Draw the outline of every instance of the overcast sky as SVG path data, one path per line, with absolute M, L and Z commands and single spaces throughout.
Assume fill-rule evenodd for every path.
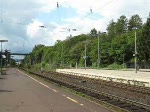
M 55 45 L 56 40 L 64 40 L 67 36 L 72 35 L 77 35 L 83 33 L 89 33 L 92 28 L 95 28 L 100 31 L 105 31 L 108 24 L 111 19 L 117 20 L 121 15 L 126 15 L 128 18 L 135 14 L 139 14 L 142 18 L 144 22 L 148 16 L 150 11 L 150 0 L 0 0 L 0 39 L 7 39 L 9 43 L 3 43 L 3 50 L 8 49 L 12 52 L 23 53 L 27 53 L 31 52 L 33 47 L 38 44 L 43 44 L 49 46 Z M 67 29 L 77 29 L 77 31 L 70 31 L 69 33 Z M 38 26 L 46 26 L 43 28 Z M 91 12 L 92 9 L 92 14 Z

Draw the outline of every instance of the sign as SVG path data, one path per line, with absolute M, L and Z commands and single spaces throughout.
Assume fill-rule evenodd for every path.
M 84 59 L 87 59 L 89 57 L 87 56 L 83 56 Z

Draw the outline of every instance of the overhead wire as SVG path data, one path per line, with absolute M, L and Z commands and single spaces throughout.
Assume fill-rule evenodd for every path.
M 97 11 L 105 7 L 106 6 L 108 5 L 114 1 L 116 0 L 112 0 L 108 2 L 99 8 L 98 8 L 95 10 L 90 9 L 90 12 L 86 15 L 82 17 L 78 20 L 72 24 L 67 27 L 69 28 L 75 24 L 83 20 L 84 19 L 91 15 L 91 14 L 93 14 L 93 11 L 95 13 Z M 92 13 L 91 13 L 92 12 Z
M 90 6 L 90 13 L 91 13 L 90 17 L 93 18 L 94 18 L 93 11 L 93 10 Z M 90 25 L 91 29 L 95 28 L 93 26 L 95 25 L 93 20 L 92 20 Z
M 90 12 L 93 13 L 93 11 L 91 7 L 90 8 Z
M 22 26 L 27 25 L 20 22 L 11 22 L 13 21 L 9 22 L 11 21 L 6 21 L 4 17 L 4 0 L 1 0 L 1 16 L 0 14 L 1 18 L 0 16 L 0 22 L 4 24 L 11 24 L 20 25 L 24 25 Z
M 80 18 L 79 20 L 72 24 L 67 27 L 66 29 L 70 29 L 71 26 L 84 19 L 90 15 L 94 13 L 92 12 L 97 12 L 95 11 L 99 10 L 104 7 L 108 5 L 115 0 L 112 0 L 108 2 L 103 6 L 95 10 L 94 10 L 91 8 L 90 7 L 90 12 L 86 15 Z M 1 22 L 2 22 L 6 23 L 11 24 L 9 23 L 19 25 L 23 25 L 23 26 L 27 24 L 25 24 L 17 22 L 8 22 L 3 20 L 3 0 L 1 0 L 2 4 L 1 2 Z M 61 21 L 61 16 L 60 9 L 62 6 L 62 5 L 66 3 L 66 1 L 60 4 L 58 1 L 56 5 L 58 12 L 58 23 L 62 22 Z
M 57 1 L 57 6 L 58 18 L 58 25 L 61 21 L 61 17 L 59 4 Z
M 108 5 L 115 1 L 116 0 L 112 0 L 106 3 L 102 6 L 98 8 L 95 10 L 93 10 L 90 6 L 90 12 L 86 15 L 80 18 L 78 19 L 80 20 L 78 20 L 72 24 L 71 24 L 66 28 L 63 29 L 72 29 L 70 27 L 79 22 L 83 20 L 89 16 L 95 13 Z M 61 4 L 57 2 L 57 8 L 60 10 L 60 7 L 63 6 L 61 5 L 65 3 L 65 2 Z M 59 18 L 62 18 L 60 16 L 60 12 L 59 13 Z
M 66 3 L 64 2 L 61 4 L 60 5 L 58 1 L 57 3 L 57 7 L 58 15 L 58 23 L 59 25 L 62 21 L 61 18 L 62 18 L 61 14 L 60 9 L 62 6 L 62 4 Z M 58 31 L 61 32 L 69 32 L 70 34 L 71 30 L 72 29 L 62 28 L 60 28 L 66 30 L 64 31 Z

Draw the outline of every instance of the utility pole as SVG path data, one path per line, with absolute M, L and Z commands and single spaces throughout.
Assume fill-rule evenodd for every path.
M 136 35 L 137 31 L 136 33 L 137 28 L 135 27 L 131 29 L 135 30 L 135 36 L 134 34 L 135 38 L 135 43 L 134 41 L 135 45 L 135 53 L 132 55 L 135 56 L 134 60 L 135 58 L 134 62 L 135 68 L 135 73 L 137 73 L 137 53 L 138 55 L 137 50 L 137 40 L 136 42 L 137 38 L 137 33 Z M 129 22 L 128 25 L 129 26 L 130 26 Z
M 87 48 L 86 44 L 86 40 L 85 42 L 85 70 L 86 68 L 86 57 L 87 59 L 86 52 L 86 46 Z
M 63 67 L 64 63 L 64 50 L 63 46 L 64 47 L 62 42 L 62 46 L 61 55 L 61 67 Z
M 125 62 L 124 64 L 125 59 L 124 58 L 125 58 L 125 54 L 123 54 L 123 64 L 123 68 L 125 68 Z
M 137 48 L 136 35 L 136 29 L 135 31 L 135 73 L 137 73 Z
M 100 59 L 100 49 L 99 46 L 100 48 L 99 41 L 99 33 L 98 36 L 98 67 L 99 69 Z
M 99 69 L 101 61 L 100 56 L 100 35 L 102 34 L 106 34 L 106 32 L 102 32 L 101 34 L 99 31 L 98 36 L 98 59 L 97 63 L 98 65 L 97 66 Z
M 9 64 L 10 56 L 10 51 L 12 50 L 7 50 L 6 48 L 5 53 L 6 59 L 6 61 L 5 65 L 6 63 L 6 69 L 8 64 Z

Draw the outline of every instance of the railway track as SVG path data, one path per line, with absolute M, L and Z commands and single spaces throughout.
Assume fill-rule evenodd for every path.
M 147 105 L 141 104 L 140 103 L 128 100 L 112 95 L 106 93 L 102 93 L 101 91 L 101 93 L 98 91 L 93 90 L 89 88 L 82 87 L 77 85 L 68 83 L 68 85 L 66 82 L 62 82 L 54 80 L 49 79 L 51 80 L 49 81 L 52 81 L 58 84 L 62 85 L 66 87 L 74 90 L 78 92 L 84 93 L 84 94 L 89 96 L 95 99 L 101 101 L 99 102 L 103 102 L 106 103 L 110 105 L 110 104 L 117 107 L 118 109 L 118 107 L 125 111 L 138 112 L 150 112 L 150 110 L 148 108 L 150 107 L 146 108 L 144 108 L 148 106 Z
M 98 89 L 93 88 L 86 84 L 87 81 L 95 81 L 88 78 L 86 78 L 86 81 L 84 77 L 77 76 L 73 76 L 65 74 L 53 72 L 43 73 L 39 73 L 26 70 L 27 71 L 35 75 L 40 77 L 45 78 L 53 82 L 66 87 L 74 90 L 78 92 L 84 93 L 84 94 L 93 98 L 98 101 L 103 102 L 116 107 L 118 108 L 118 107 L 125 111 L 134 112 L 150 112 L 150 105 L 133 100 L 121 97 L 116 95 L 101 91 Z M 126 89 L 131 91 L 142 92 L 142 94 L 148 94 L 149 97 L 149 91 L 150 93 L 149 88 L 139 87 L 136 88 L 140 88 L 136 91 L 135 87 L 131 88 L 133 87 L 126 85 L 119 85 L 115 83 L 112 82 L 108 83 L 104 82 L 106 81 L 100 81 L 98 84 L 109 86 L 113 88 L 114 87 Z

